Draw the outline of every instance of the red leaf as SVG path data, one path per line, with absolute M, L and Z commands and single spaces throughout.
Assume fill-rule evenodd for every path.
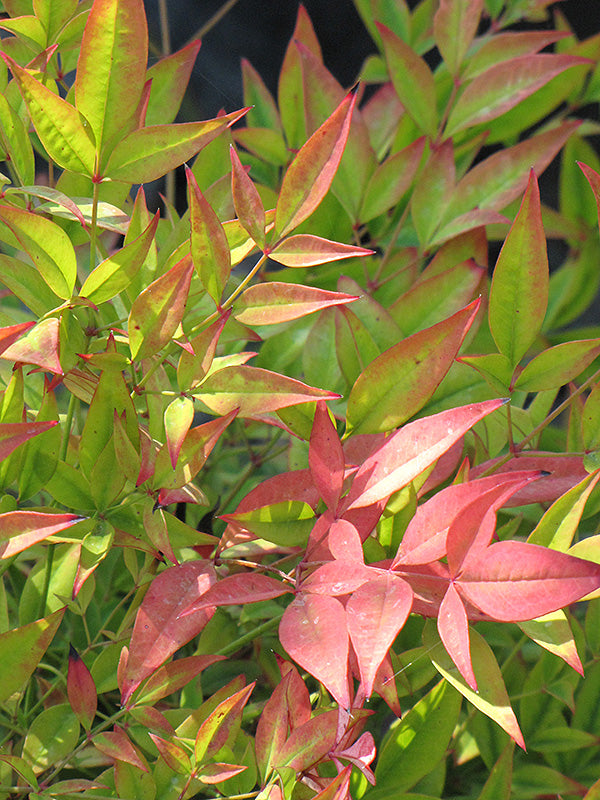
M 338 711 L 334 709 L 323 713 L 316 716 L 294 729 L 280 752 L 275 767 L 288 766 L 301 773 L 317 763 L 330 752 L 335 743 L 338 723 Z
M 450 583 L 439 609 L 437 624 L 439 634 L 446 650 L 459 670 L 464 679 L 473 690 L 477 692 L 477 682 L 473 670 L 470 652 L 469 627 L 467 613 L 463 603 L 453 583 Z
M 326 239 L 311 234 L 299 234 L 285 238 L 272 249 L 268 251 L 269 258 L 288 267 L 297 268 L 309 267 L 334 261 L 359 256 L 372 255 L 375 251 Z
M 238 218 L 245 229 L 262 250 L 265 246 L 265 212 L 263 204 L 258 192 L 243 166 L 232 144 L 230 150 L 232 169 L 232 192 L 234 207 Z
M 361 585 L 351 596 L 346 605 L 346 615 L 349 634 L 358 662 L 361 680 L 361 687 L 367 699 L 371 695 L 378 670 L 398 633 L 404 624 L 411 610 L 413 593 L 408 583 L 388 572 Z
M 280 581 L 259 573 L 232 574 L 218 581 L 196 601 L 188 608 L 181 612 L 180 617 L 184 617 L 205 608 L 233 605 L 243 605 L 275 598 L 293 590 Z
M 328 786 L 312 798 L 312 800 L 347 800 L 349 797 L 349 787 L 351 772 L 351 766 L 349 765 L 339 773 L 337 777 L 332 780 Z M 346 755 L 339 756 L 346 758 Z M 352 761 L 353 758 L 348 759 Z
M 23 334 L 36 324 L 33 320 L 26 322 L 14 325 L 0 328 L 0 353 L 1 353 L 18 339 Z
M 290 671 L 285 675 L 267 700 L 257 725 L 255 739 L 255 744 L 257 763 L 263 779 L 267 778 L 272 768 L 273 763 L 277 761 L 278 755 L 288 736 L 287 688 L 293 673 Z
M 492 619 L 503 621 L 526 621 L 565 607 L 600 587 L 600 565 L 540 546 L 516 541 L 503 541 L 491 545 L 476 559 L 469 559 L 456 582 L 461 594 Z
M 365 460 L 356 475 L 346 502 L 347 508 L 351 509 L 370 505 L 389 496 L 406 485 L 431 464 L 470 428 L 482 418 L 504 404 L 505 400 L 492 400 L 453 409 L 409 423 L 387 439 L 381 448 Z
M 309 457 L 309 465 L 313 480 L 322 498 L 329 509 L 335 511 L 341 494 L 345 471 L 345 461 L 343 452 L 336 429 L 331 420 L 327 406 L 323 401 L 319 401 L 316 405 L 314 420 L 310 438 Z
M 96 713 L 97 705 L 97 690 L 93 679 L 89 670 L 75 649 L 71 645 L 68 663 L 67 686 L 67 695 L 71 706 L 78 719 L 85 729 L 89 731 Z
M 27 441 L 31 438 L 46 431 L 58 424 L 57 419 L 44 422 L 0 423 L 0 461 L 5 459 L 19 446 Z
M 225 656 L 213 655 L 200 655 L 181 658 L 168 663 L 154 671 L 142 689 L 139 697 L 140 701 L 146 703 L 155 702 L 173 693 L 184 686 L 204 669 L 217 661 L 224 660 Z
M 363 563 L 364 558 L 361 538 L 357 529 L 353 524 L 346 519 L 340 518 L 333 521 L 330 526 L 327 538 L 327 544 L 334 559 L 344 559 L 356 562 L 358 564 Z
M 126 704 L 137 687 L 147 677 L 171 655 L 200 632 L 211 617 L 214 609 L 206 609 L 180 619 L 179 614 L 209 588 L 217 578 L 212 565 L 203 561 L 196 561 L 169 568 L 153 580 L 138 611 L 132 635 L 122 689 L 122 705 Z
M 113 732 L 99 733 L 91 741 L 99 751 L 118 761 L 123 761 L 145 772 L 149 772 L 148 766 L 144 757 L 133 744 L 123 729 L 115 724 Z
M 325 563 L 303 581 L 301 585 L 302 591 L 328 596 L 345 595 L 354 592 L 365 583 L 376 576 L 375 570 L 365 565 L 360 561 L 341 558 Z
M 348 656 L 349 642 L 346 621 L 346 615 L 343 605 L 333 597 L 303 593 L 298 595 L 285 611 L 280 623 L 279 630 L 281 644 L 293 659 L 322 683 L 342 708 L 350 708 L 350 699 L 348 681 Z
M 21 362 L 38 366 L 42 369 L 61 376 L 63 372 L 59 359 L 59 336 L 60 322 L 58 318 L 51 317 L 42 320 L 16 341 L 10 345 L 0 354 L 0 358 L 15 362 Z
M 352 113 L 357 99 L 355 94 L 349 93 L 333 113 L 315 132 L 301 149 L 284 176 L 276 209 L 275 224 L 276 232 L 274 240 L 278 241 L 304 221 L 319 205 L 329 188 L 342 156 L 348 135 Z
M 551 453 L 527 451 L 527 453 L 513 458 L 502 465 L 496 474 L 524 470 L 541 470 L 552 474 L 543 477 L 520 490 L 506 503 L 507 507 L 519 506 L 537 502 L 542 503 L 552 502 L 585 478 L 588 474 L 583 465 L 583 457 L 578 455 L 568 455 L 562 456 Z M 480 474 L 492 469 L 496 463 L 504 459 L 500 457 L 483 463 L 471 469 L 470 476 L 473 480 Z
M 6 559 L 26 549 L 32 545 L 66 529 L 83 519 L 80 515 L 68 514 L 55 514 L 21 510 L 0 514 L 0 558 Z
M 219 762 L 214 762 L 203 765 L 200 772 L 196 776 L 201 783 L 208 784 L 215 784 L 226 780 L 246 770 L 249 767 L 242 765 L 236 765 Z

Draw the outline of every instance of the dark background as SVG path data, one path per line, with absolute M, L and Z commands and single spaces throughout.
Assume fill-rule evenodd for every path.
M 241 57 L 247 58 L 261 75 L 272 92 L 276 93 L 277 78 L 285 50 L 293 31 L 298 7 L 298 0 L 239 0 L 204 38 L 191 81 L 184 116 L 194 119 L 213 117 L 223 106 L 228 112 L 242 106 Z M 305 0 L 304 4 L 312 21 L 323 50 L 324 62 L 343 86 L 348 87 L 354 83 L 365 57 L 376 50 L 351 0 Z M 223 0 L 167 0 L 172 52 L 192 39 L 223 4 Z M 566 0 L 556 4 L 581 38 L 600 32 L 600 0 Z M 160 30 L 157 0 L 145 0 L 151 40 L 160 52 Z

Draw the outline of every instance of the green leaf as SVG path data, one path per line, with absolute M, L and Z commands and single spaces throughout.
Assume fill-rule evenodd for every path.
M 305 503 L 298 501 L 286 501 L 261 507 L 250 511 L 231 514 L 221 517 L 225 521 L 253 534 L 258 537 L 284 547 L 305 547 L 310 533 L 315 523 L 315 517 L 312 508 Z
M 433 33 L 437 46 L 452 75 L 457 75 L 462 64 L 465 55 L 477 31 L 483 6 L 483 0 L 441 0 L 439 7 L 434 17 Z
M 513 107 L 567 68 L 588 62 L 587 60 L 573 56 L 546 53 L 518 57 L 490 68 L 472 81 L 460 96 L 450 115 L 445 131 L 445 136 L 452 136 L 468 127 L 484 123 L 499 116 Z
M 447 140 L 440 146 L 432 149 L 430 157 L 420 173 L 419 178 L 413 190 L 411 204 L 411 214 L 422 248 L 426 250 L 431 238 L 441 222 L 453 192 L 455 183 L 455 166 L 453 145 L 451 140 Z
M 500 352 L 508 358 L 514 368 L 534 342 L 541 328 L 546 311 L 548 294 L 548 264 L 545 235 L 542 224 L 538 184 L 532 169 L 528 186 L 519 211 L 505 241 L 495 266 L 489 300 L 489 322 L 492 335 Z
M 590 451 L 600 449 L 600 385 L 596 385 L 586 400 L 583 411 L 582 422 L 582 431 L 583 439 L 586 450 Z
M 0 205 L 0 219 L 8 226 L 18 242 L 18 246 L 29 255 L 47 285 L 59 298 L 66 299 L 71 298 L 77 274 L 77 264 L 75 252 L 68 235 L 54 222 L 38 214 L 7 205 Z
M 565 342 L 550 348 L 535 356 L 522 370 L 514 383 L 514 389 L 529 392 L 535 392 L 552 389 L 557 389 L 579 376 L 594 360 L 600 352 L 600 339 L 585 340 Z
M 179 110 L 201 43 L 199 39 L 191 42 L 180 50 L 159 60 L 148 69 L 146 75 L 146 81 L 152 81 L 145 121 L 147 125 L 170 123 L 174 120 Z M 246 103 L 247 107 L 252 104 Z
M 100 173 L 106 161 L 106 153 L 129 131 L 141 97 L 145 79 L 148 41 L 144 8 L 142 0 L 95 0 L 86 24 L 81 45 L 75 82 L 76 107 L 88 121 L 94 134 Z
M 259 415 L 301 403 L 309 402 L 318 398 L 329 399 L 338 398 L 336 394 L 309 386 L 301 382 L 267 370 L 242 365 L 226 367 L 212 373 L 193 394 L 199 400 L 213 413 L 221 415 L 226 414 L 238 408 L 240 417 Z
M 600 472 L 596 472 L 587 476 L 581 481 L 559 497 L 545 513 L 527 539 L 528 543 L 543 545 L 564 552 L 571 546 L 584 510 L 585 505 L 590 495 L 600 478 Z
M 198 187 L 196 180 L 192 171 L 186 168 L 186 174 L 188 183 L 191 232 L 191 255 L 194 266 L 205 289 L 216 305 L 220 305 L 222 293 L 231 271 L 231 260 L 230 249 L 226 235 L 217 215 Z
M 230 150 L 232 169 L 232 196 L 237 217 L 261 250 L 265 248 L 265 210 L 257 189 L 245 170 L 232 144 Z
M 71 105 L 34 78 L 7 56 L 4 57 L 9 66 L 29 111 L 33 124 L 43 146 L 51 159 L 65 169 L 90 177 L 94 175 L 95 157 L 95 148 L 93 134 L 88 121 Z
M 382 39 L 390 76 L 397 94 L 407 112 L 423 133 L 433 139 L 437 135 L 438 119 L 436 104 L 436 89 L 433 75 L 426 62 L 405 42 L 384 25 L 376 23 Z
M 151 126 L 134 131 L 126 136 L 112 151 L 103 173 L 105 177 L 128 183 L 145 183 L 156 179 L 195 156 L 197 152 L 245 114 L 246 110 L 241 110 L 206 121 Z
M 23 756 L 31 766 L 34 772 L 39 773 L 68 755 L 75 747 L 78 741 L 80 725 L 68 702 L 49 707 L 40 713 L 34 720 L 28 730 L 23 747 Z
M 89 274 L 80 290 L 79 295 L 86 298 L 96 305 L 106 302 L 127 288 L 144 261 L 153 243 L 160 216 L 157 212 L 144 231 L 140 235 L 103 261 Z
M 366 187 L 358 215 L 360 222 L 364 223 L 384 213 L 397 204 L 411 185 L 420 163 L 425 143 L 425 138 L 421 137 L 402 150 L 390 156 L 378 166 L 372 175 Z
M 3 94 L 0 94 L 0 137 L 3 146 L 10 158 L 11 165 L 19 182 L 23 185 L 29 185 L 35 182 L 35 167 L 33 150 L 29 136 L 22 120 L 9 103 Z
M 129 317 L 129 342 L 132 359 L 142 360 L 156 353 L 169 342 L 182 320 L 189 291 L 193 270 L 192 256 L 187 255 L 166 273 L 158 278 L 139 295 L 134 302 Z
M 445 757 L 446 751 L 460 712 L 461 700 L 460 694 L 452 689 L 446 681 L 440 681 L 394 726 L 384 741 L 379 753 L 375 773 L 378 791 L 393 790 L 393 797 L 412 787 L 432 770 L 441 759 Z
M 49 287 L 35 267 L 19 259 L 0 253 L 0 283 L 2 283 L 36 315 L 41 316 L 60 305 L 60 299 Z
M 30 677 L 40 661 L 51 642 L 61 622 L 64 612 L 63 608 L 44 618 L 40 619 L 16 629 L 0 634 L 0 702 L 5 702 L 11 695 L 20 690 Z
M 369 364 L 356 381 L 350 393 L 347 412 L 347 431 L 354 433 L 376 433 L 390 430 L 403 424 L 424 406 L 450 368 L 479 308 L 479 301 L 475 301 L 447 319 L 413 335 L 387 350 Z
M 473 669 L 479 689 L 475 691 L 469 687 L 443 646 L 435 625 L 428 622 L 424 630 L 423 643 L 427 647 L 432 661 L 441 675 L 476 707 L 503 728 L 519 746 L 525 749 L 523 738 L 509 700 L 501 673 L 492 650 L 481 635 L 474 628 L 469 629 L 470 646 Z
M 513 760 L 514 744 L 512 740 L 506 745 L 496 763 L 495 763 L 477 800 L 510 800 L 511 792 Z

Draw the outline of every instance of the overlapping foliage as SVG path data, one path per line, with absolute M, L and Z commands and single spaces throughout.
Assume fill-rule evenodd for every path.
M 246 107 L 203 122 L 175 122 L 200 42 L 149 65 L 143 0 L 4 0 L 0 107 L 1 199 L 0 458 L 0 797 L 173 799 L 199 796 L 294 800 L 597 797 L 600 678 L 600 328 L 572 327 L 595 301 L 599 285 L 600 161 L 586 139 L 599 131 L 587 112 L 600 101 L 600 38 L 578 41 L 549 0 L 424 0 L 411 11 L 403 0 L 355 0 L 376 48 L 350 93 L 327 70 L 308 15 L 302 7 L 282 65 L 276 101 L 250 63 L 242 63 Z M 151 214 L 142 186 L 186 163 L 187 210 Z M 537 178 L 561 152 L 559 209 L 542 204 Z M 567 257 L 549 270 L 546 238 L 560 241 Z M 489 243 L 502 245 L 488 278 Z M 537 29 L 513 29 L 522 19 L 539 23 Z

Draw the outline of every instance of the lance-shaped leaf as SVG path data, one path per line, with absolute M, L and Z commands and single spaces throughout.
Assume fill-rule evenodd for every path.
M 179 658 L 166 664 L 154 671 L 140 691 L 138 698 L 141 703 L 155 703 L 159 700 L 177 691 L 188 683 L 202 671 L 212 664 L 224 659 L 224 656 L 214 655 L 202 655 Z
M 194 413 L 193 400 L 185 396 L 181 396 L 173 400 L 166 408 L 164 414 L 164 421 L 167 444 L 173 470 L 175 468 L 183 442 L 192 424 Z
M 75 83 L 75 95 L 77 108 L 89 122 L 94 135 L 98 154 L 104 153 L 107 145 L 112 144 L 128 132 L 144 87 L 147 57 L 148 37 L 143 0 L 94 0 L 84 31 L 78 62 Z
M 243 226 L 257 244 L 260 249 L 265 249 L 265 209 L 257 190 L 242 164 L 233 146 L 230 146 L 230 153 L 232 168 L 232 194 L 234 206 L 237 216 Z
M 184 349 L 180 357 L 177 372 L 178 387 L 183 391 L 189 389 L 202 380 L 209 370 L 214 358 L 219 338 L 232 311 L 228 311 L 189 342 L 189 348 Z
M 315 132 L 302 147 L 284 176 L 276 208 L 275 223 L 275 241 L 279 240 L 295 228 L 315 210 L 329 189 L 342 156 L 348 135 L 352 113 L 357 99 L 356 93 L 349 93 L 333 113 Z
M 408 424 L 387 439 L 381 447 L 364 461 L 356 475 L 346 501 L 347 509 L 368 506 L 387 498 L 399 489 L 405 486 L 436 460 L 470 428 L 481 419 L 504 404 L 505 400 L 493 400 L 461 407 L 420 419 Z
M 258 722 L 256 730 L 255 742 L 257 763 L 264 780 L 271 773 L 273 763 L 277 761 L 278 755 L 288 736 L 288 719 L 287 696 L 289 683 L 292 679 L 293 672 L 290 670 L 281 680 L 266 702 Z
M 273 599 L 293 590 L 282 582 L 268 576 L 257 573 L 234 574 L 221 579 L 188 608 L 183 611 L 181 616 L 185 616 L 202 608 L 235 605 L 245 605 L 250 603 Z
M 215 611 L 209 608 L 179 619 L 179 614 L 213 584 L 216 579 L 213 567 L 205 561 L 194 561 L 167 569 L 154 579 L 144 598 L 137 614 L 122 683 L 122 703 L 126 704 L 139 684 L 180 647 L 200 632 Z
M 441 0 L 433 21 L 433 30 L 436 43 L 448 68 L 452 75 L 456 75 L 459 71 L 466 53 L 477 31 L 483 6 L 483 0 Z
M 274 324 L 291 321 L 331 306 L 346 304 L 356 300 L 357 296 L 296 284 L 288 284 L 273 281 L 257 284 L 247 288 L 236 301 L 234 313 L 236 319 L 244 325 L 257 325 Z
M 585 505 L 591 493 L 600 479 L 600 471 L 597 470 L 558 498 L 544 514 L 526 541 L 532 544 L 538 544 L 565 552 L 571 545 L 581 519 Z
M 15 629 L 0 634 L 0 702 L 4 703 L 11 695 L 20 690 L 35 670 L 51 642 L 62 620 L 65 608 L 61 608 L 45 618 L 40 619 Z
M 507 507 L 518 506 L 536 502 L 543 503 L 553 502 L 559 497 L 585 478 L 588 474 L 584 468 L 583 457 L 579 455 L 558 455 L 551 453 L 528 451 L 526 456 L 512 458 L 501 466 L 500 471 L 504 473 L 509 472 L 533 469 L 540 470 L 550 474 L 539 479 L 516 492 L 514 496 L 507 501 Z M 474 478 L 494 467 L 500 458 L 484 462 L 471 470 L 470 476 Z
M 274 766 L 278 768 L 288 766 L 297 772 L 301 772 L 318 763 L 334 747 L 337 729 L 338 710 L 330 710 L 316 716 L 294 729 L 280 751 Z
M 142 265 L 153 243 L 160 215 L 158 211 L 143 232 L 132 241 L 100 263 L 88 276 L 84 282 L 79 294 L 97 305 L 111 299 L 128 287 L 137 272 Z
M 600 587 L 600 565 L 540 546 L 516 541 L 504 541 L 491 544 L 479 557 L 467 560 L 461 573 L 456 582 L 462 595 L 488 616 L 499 621 L 526 621 L 560 609 L 578 600 Z
M 504 148 L 485 159 L 468 172 L 457 184 L 454 195 L 446 212 L 446 220 L 451 220 L 478 207 L 499 210 L 503 209 L 526 189 L 529 172 L 532 168 L 538 176 L 542 173 L 567 140 L 580 124 L 578 120 L 568 120 L 560 125 L 536 135 L 508 148 Z
M 188 182 L 191 231 L 191 255 L 194 266 L 204 287 L 217 306 L 219 306 L 224 287 L 229 277 L 231 269 L 231 259 L 229 246 L 225 232 L 215 212 L 199 189 L 195 177 L 190 169 L 186 167 L 186 174 Z
M 249 511 L 241 511 L 221 517 L 226 521 L 257 537 L 285 547 L 293 547 L 300 546 L 305 547 L 314 524 L 314 514 L 310 506 L 299 501 L 281 501 Z
M 67 677 L 67 695 L 71 706 L 78 719 L 85 729 L 90 730 L 97 708 L 97 692 L 95 683 L 89 670 L 75 649 L 71 646 L 70 650 Z
M 420 130 L 432 139 L 436 137 L 438 121 L 436 102 L 436 89 L 433 75 L 426 62 L 404 41 L 384 25 L 377 24 L 377 28 L 381 36 L 390 75 L 397 94 L 406 111 L 418 126 Z
M 370 178 L 365 190 L 358 216 L 360 222 L 364 223 L 384 213 L 397 204 L 411 185 L 420 163 L 425 143 L 425 137 L 421 137 L 402 150 L 390 156 L 377 167 Z
M 462 77 L 466 79 L 475 77 L 498 63 L 521 56 L 537 52 L 559 40 L 569 35 L 566 31 L 548 30 L 529 31 L 510 31 L 498 33 L 484 41 L 477 51 L 470 56 Z
M 581 162 L 577 162 L 591 186 L 597 204 L 599 225 L 600 225 L 600 174 L 587 165 Z
M 0 424 L 0 461 L 5 459 L 20 445 L 24 443 L 31 438 L 53 427 L 59 423 L 54 420 L 44 422 L 1 423 Z
M 76 108 L 31 76 L 28 72 L 7 56 L 2 55 L 9 66 L 26 104 L 37 134 L 50 158 L 62 168 L 90 177 L 94 175 L 95 155 L 95 147 L 93 133 L 89 123 Z
M 15 362 L 22 362 L 26 364 L 33 364 L 40 367 L 44 370 L 60 375 L 63 371 L 59 359 L 59 344 L 60 322 L 58 318 L 48 317 L 39 322 L 25 334 L 1 353 L 0 358 Z
M 20 183 L 24 185 L 32 185 L 35 181 L 35 165 L 33 147 L 23 120 L 9 103 L 3 94 L 0 100 L 0 139 Z
M 411 609 L 413 597 L 413 593 L 408 583 L 388 572 L 383 575 L 370 580 L 354 591 L 346 605 L 346 615 L 349 634 L 358 661 L 362 690 L 367 698 L 371 696 L 377 673 L 388 651 L 405 622 Z
M 281 644 L 292 658 L 325 686 L 342 708 L 349 708 L 350 702 L 348 679 L 348 664 L 349 638 L 347 629 L 345 609 L 341 602 L 332 597 L 303 593 L 298 595 L 285 611 L 280 623 L 279 630 Z
M 267 251 L 270 259 L 290 267 L 309 267 L 338 260 L 359 256 L 372 255 L 374 251 L 360 247 L 344 244 L 308 234 L 298 234 L 286 238 L 279 242 L 273 249 Z
M 581 374 L 594 360 L 600 352 L 600 339 L 595 339 L 565 342 L 547 349 L 533 358 L 522 370 L 514 383 L 514 388 L 527 392 L 537 392 L 550 389 L 558 389 Z
M 431 155 L 421 172 L 412 193 L 411 206 L 411 214 L 421 245 L 425 250 L 443 217 L 446 208 L 451 198 L 455 183 L 456 171 L 452 141 L 448 139 L 438 147 L 432 149 Z
M 508 358 L 513 366 L 517 365 L 533 343 L 541 328 L 547 308 L 549 275 L 545 236 L 542 223 L 539 193 L 535 172 L 531 171 L 529 183 L 518 214 L 505 241 L 495 266 L 489 300 L 489 325 L 499 351 Z
M 564 611 L 559 610 L 535 619 L 518 623 L 522 631 L 540 646 L 561 658 L 580 674 L 584 674 L 583 669 L 569 621 Z
M 182 747 L 174 742 L 163 738 L 151 732 L 148 735 L 156 746 L 160 754 L 169 768 L 179 774 L 187 776 L 192 772 L 192 767 L 191 760 L 186 750 Z
M 350 777 L 352 768 L 350 763 L 332 780 L 326 788 L 314 796 L 314 800 L 343 800 L 349 796 Z M 375 749 L 373 745 L 373 758 L 375 754 Z M 338 754 L 343 758 L 349 756 Z
M 21 335 L 28 331 L 28 330 L 34 326 L 34 320 L 0 328 L 0 353 L 19 339 Z
M 434 624 L 428 623 L 424 631 L 423 642 L 432 661 L 439 673 L 456 689 L 477 708 L 503 728 L 519 746 L 525 749 L 524 741 L 515 715 L 512 709 L 500 670 L 490 647 L 476 630 L 471 629 L 470 633 L 473 668 L 479 691 L 475 691 L 469 687 L 444 649 Z
M 199 728 L 195 740 L 194 756 L 196 763 L 201 763 L 212 756 L 226 744 L 233 725 L 241 720 L 242 711 L 256 683 L 252 683 L 219 703 L 216 707 L 202 723 Z
M 477 691 L 478 686 L 472 665 L 470 647 L 468 616 L 463 602 L 453 583 L 450 582 L 439 608 L 437 622 L 438 632 L 447 652 L 458 669 L 461 675 L 472 690 Z
M 17 510 L 0 514 L 0 558 L 8 558 L 26 549 L 32 545 L 70 527 L 77 522 L 81 521 L 82 517 L 72 514 L 56 514 L 23 510 Z
M 347 421 L 348 432 L 355 434 L 374 433 L 388 431 L 404 423 L 425 405 L 450 368 L 479 308 L 480 301 L 476 300 L 447 319 L 431 327 L 416 333 L 387 350 L 370 363 L 360 375 L 353 386 L 348 400 Z
M 128 183 L 145 183 L 156 179 L 195 156 L 199 150 L 215 138 L 246 113 L 246 108 L 211 120 L 163 125 L 154 125 L 134 131 L 126 136 L 112 151 L 108 162 L 103 172 L 106 177 Z
M 159 60 L 147 70 L 146 79 L 152 81 L 145 122 L 147 126 L 162 123 L 171 123 L 175 118 L 182 102 L 195 61 L 201 45 L 200 39 L 191 42 L 180 50 Z
M 129 317 L 129 342 L 132 358 L 140 360 L 156 353 L 170 341 L 183 317 L 193 272 L 192 257 L 188 255 L 172 267 L 169 271 L 158 278 L 139 295 L 133 303 Z
M 301 382 L 264 369 L 242 365 L 227 367 L 211 374 L 194 393 L 194 397 L 200 400 L 215 414 L 225 414 L 237 408 L 240 417 L 244 417 L 271 412 L 283 408 L 319 399 L 336 399 L 340 395 L 309 386 Z
M 379 753 L 375 773 L 378 790 L 387 790 L 390 796 L 397 797 L 399 792 L 406 791 L 431 772 L 432 765 L 440 762 L 446 755 L 447 748 L 458 720 L 462 699 L 459 693 L 454 691 L 445 681 L 440 681 L 422 698 L 413 707 L 391 731 Z M 439 650 L 443 650 L 440 644 Z
M 93 737 L 92 742 L 97 749 L 102 753 L 116 760 L 130 764 L 140 770 L 148 773 L 149 769 L 146 760 L 142 753 L 137 749 L 123 729 L 115 724 L 112 732 L 99 733 Z
M 515 58 L 492 67 L 473 80 L 459 98 L 450 115 L 445 132 L 445 136 L 452 136 L 468 127 L 486 122 L 499 116 L 512 108 L 566 69 L 581 64 L 590 63 L 589 60 L 573 56 L 546 53 Z
M 345 472 L 345 462 L 344 455 L 335 426 L 332 422 L 326 405 L 322 400 L 316 403 L 315 414 L 310 438 L 309 457 L 309 466 L 315 485 L 328 508 L 335 513 L 338 501 L 341 495 Z
M 32 212 L 6 205 L 0 205 L 0 220 L 6 224 L 14 235 L 19 247 L 29 255 L 44 280 L 57 296 L 63 299 L 70 298 L 74 288 L 77 271 L 77 263 L 74 249 L 68 236 L 57 224 L 46 218 Z

